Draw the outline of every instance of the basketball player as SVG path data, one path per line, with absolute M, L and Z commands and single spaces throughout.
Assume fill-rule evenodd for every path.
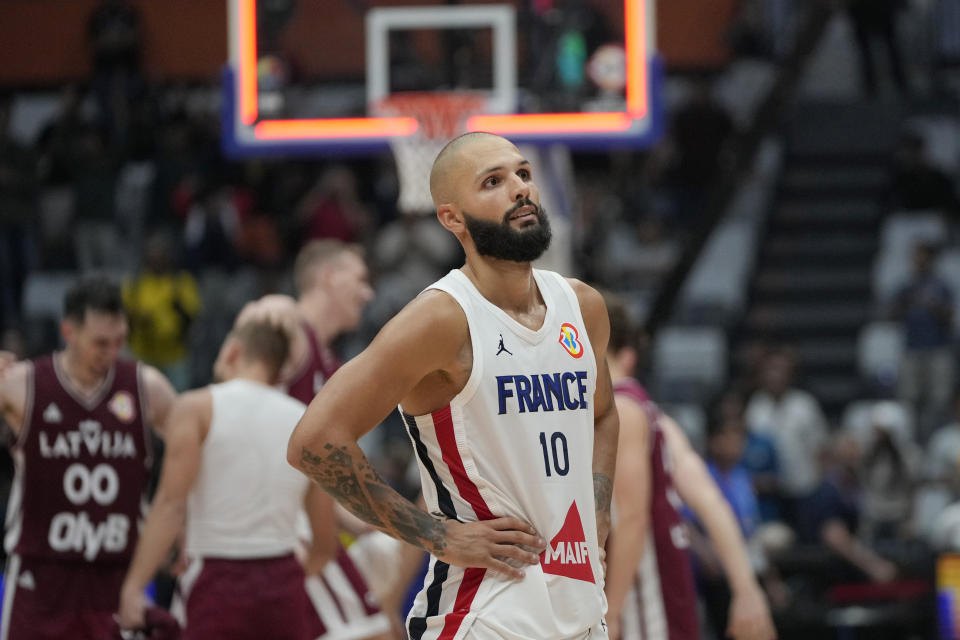
M 61 331 L 66 345 L 63 350 L 34 360 L 14 363 L 0 375 L 0 411 L 12 430 L 11 452 L 16 471 L 7 514 L 5 590 L 0 636 L 5 640 L 84 639 L 104 638 L 114 627 L 112 617 L 123 576 L 137 540 L 139 519 L 153 453 L 149 428 L 162 426 L 176 394 L 167 380 L 153 367 L 120 358 L 128 330 L 119 286 L 102 277 L 79 280 L 66 294 Z
M 213 368 L 218 384 L 184 394 L 174 405 L 169 419 L 167 447 L 159 486 L 121 592 L 118 621 L 123 629 L 141 628 L 146 601 L 142 591 L 164 560 L 186 522 L 185 551 L 189 564 L 179 581 L 178 595 L 183 607 L 184 639 L 223 640 L 263 639 L 314 640 L 304 614 L 307 604 L 304 569 L 293 554 L 296 544 L 295 522 L 301 508 L 306 507 L 319 542 L 330 539 L 325 529 L 332 525 L 314 505 L 323 491 L 286 466 L 283 454 L 292 429 L 303 413 L 304 405 L 272 387 L 288 352 L 288 336 L 280 329 L 266 323 L 249 323 L 233 330 L 224 343 Z M 315 548 L 312 557 L 330 556 L 332 551 Z M 318 565 L 308 560 L 307 569 Z
M 408 617 L 407 630 L 414 640 L 442 638 L 605 638 L 603 579 L 600 552 L 607 537 L 618 424 L 605 357 L 609 322 L 601 296 L 589 286 L 531 266 L 549 245 L 550 229 L 529 162 L 509 140 L 487 133 L 469 133 L 454 139 L 437 156 L 429 179 L 439 222 L 458 238 L 467 261 L 418 296 L 384 327 L 368 348 L 341 368 L 319 392 L 292 436 L 287 458 L 357 515 L 386 533 L 432 553 L 425 584 Z M 398 405 L 419 461 L 428 514 L 397 494 L 373 470 L 356 441 L 381 421 Z
M 608 620 L 613 640 L 696 640 L 700 637 L 697 612 L 697 594 L 688 550 L 689 536 L 680 510 L 685 502 L 706 526 L 732 589 L 727 636 L 739 640 L 773 640 L 776 636 L 766 600 L 757 582 L 735 517 L 702 461 L 676 423 L 660 411 L 637 380 L 629 376 L 637 365 L 636 337 L 638 333 L 621 301 L 606 295 L 610 319 L 610 337 L 607 355 L 621 424 L 613 498 L 615 517 L 609 550 L 606 591 L 609 602 Z
M 342 363 L 329 345 L 342 333 L 355 329 L 361 320 L 363 309 L 373 296 L 367 267 L 358 247 L 331 238 L 308 243 L 299 253 L 294 263 L 294 279 L 299 299 L 272 293 L 246 306 L 238 317 L 237 327 L 251 321 L 266 320 L 279 326 L 292 327 L 290 354 L 281 373 L 281 384 L 291 396 L 307 404 Z M 325 631 L 327 640 L 385 640 L 391 637 L 391 619 L 382 612 L 361 573 L 339 540 L 336 528 L 330 528 L 327 544 L 335 546 L 334 561 L 325 566 L 322 572 L 308 577 L 307 586 L 312 605 L 308 613 L 318 634 Z M 328 494 L 321 492 L 327 502 L 328 520 L 336 521 L 335 504 Z

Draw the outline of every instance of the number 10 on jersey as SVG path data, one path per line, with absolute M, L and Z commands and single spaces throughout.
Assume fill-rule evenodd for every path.
M 562 432 L 555 432 L 548 437 L 546 433 L 540 432 L 539 437 L 544 461 L 546 477 L 551 477 L 553 473 L 562 476 L 568 475 L 569 467 L 569 458 L 566 438 Z

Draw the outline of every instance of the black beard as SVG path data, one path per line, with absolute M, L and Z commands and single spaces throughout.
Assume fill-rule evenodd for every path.
M 541 256 L 550 245 L 552 233 L 548 219 L 543 209 L 530 201 L 520 201 L 506 213 L 500 223 L 478 219 L 463 211 L 466 227 L 479 254 L 496 259 L 518 262 L 531 262 Z M 509 218 L 522 206 L 533 206 L 538 224 L 519 230 L 510 227 Z

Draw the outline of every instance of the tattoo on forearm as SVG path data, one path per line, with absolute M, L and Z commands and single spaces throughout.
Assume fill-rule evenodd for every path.
M 445 550 L 446 542 L 444 537 L 445 529 L 442 523 L 414 505 L 402 500 L 396 500 L 399 496 L 382 481 L 378 483 L 367 483 L 366 487 L 372 499 L 390 511 L 387 520 L 401 539 L 413 545 L 424 546 L 434 552 L 439 552 Z
M 605 513 L 609 514 L 611 502 L 613 483 L 608 475 L 594 472 L 593 479 L 596 507 L 597 513 Z
M 442 551 L 446 545 L 444 538 L 445 529 L 442 523 L 404 499 L 386 484 L 362 455 L 355 458 L 345 447 L 335 447 L 329 444 L 324 447 L 327 455 L 319 455 L 304 447 L 301 453 L 301 465 L 304 472 L 353 513 L 367 522 L 411 544 L 423 547 L 432 552 Z
M 301 459 L 303 471 L 352 512 L 365 521 L 377 527 L 382 527 L 383 523 L 362 491 L 358 471 L 353 462 L 353 457 L 343 448 L 338 449 L 328 444 L 325 448 L 328 452 L 326 457 L 319 456 L 306 448 L 302 448 Z M 369 474 L 374 475 L 371 468 Z

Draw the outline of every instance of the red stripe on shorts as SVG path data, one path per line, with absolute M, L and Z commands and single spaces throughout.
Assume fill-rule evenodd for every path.
M 431 414 L 444 462 L 448 467 L 459 492 L 469 503 L 479 520 L 488 520 L 494 518 L 481 495 L 478 488 L 467 475 L 455 438 L 451 408 L 447 405 Z
M 434 425 L 443 460 L 450 470 L 458 491 L 466 499 L 480 520 L 488 520 L 494 518 L 475 484 L 467 475 L 456 441 L 451 408 L 447 406 L 432 413 Z M 446 615 L 443 629 L 437 640 L 451 640 L 456 634 L 465 616 L 469 613 L 471 605 L 485 574 L 486 570 L 481 568 L 466 568 L 455 600 L 453 612 Z
M 477 568 L 467 568 L 465 572 L 456 596 L 453 612 L 444 617 L 444 626 L 437 640 L 452 640 L 459 629 L 465 616 L 469 613 L 470 607 L 487 569 Z
M 360 600 L 366 615 L 370 616 L 379 613 L 379 607 L 371 606 L 369 602 L 369 591 L 366 583 L 346 549 L 341 545 L 338 550 L 336 560 L 357 596 Z
M 319 578 L 334 604 L 340 617 L 345 622 L 349 622 L 344 609 L 338 598 L 336 593 L 322 573 L 317 574 L 318 579 Z

